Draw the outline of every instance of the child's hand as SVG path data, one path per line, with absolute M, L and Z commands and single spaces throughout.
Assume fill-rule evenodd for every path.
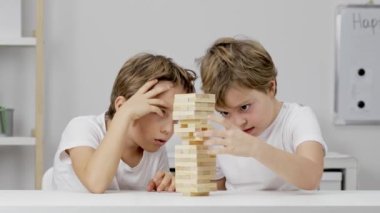
M 260 141 L 258 138 L 248 134 L 243 131 L 237 127 L 227 120 L 223 118 L 212 115 L 209 119 L 224 126 L 226 130 L 212 130 L 201 132 L 196 133 L 196 136 L 203 137 L 210 137 L 210 139 L 206 140 L 204 144 L 209 146 L 218 145 L 210 149 L 209 154 L 229 154 L 239 156 L 251 157 L 255 148 L 255 144 Z
M 147 188 L 146 186 L 147 191 L 155 191 L 159 192 L 164 191 L 174 192 L 175 190 L 175 180 L 173 175 L 169 172 L 165 172 L 159 171 L 152 180 L 148 183 Z
M 159 82 L 155 79 L 147 82 L 132 96 L 121 106 L 121 110 L 125 110 L 129 115 L 133 122 L 134 121 L 140 118 L 149 113 L 155 113 L 161 116 L 164 116 L 162 109 L 168 108 L 168 104 L 163 100 L 154 97 L 168 90 L 173 87 L 173 83 L 168 81 Z

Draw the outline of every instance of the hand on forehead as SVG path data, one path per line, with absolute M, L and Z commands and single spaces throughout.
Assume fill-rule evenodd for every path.
M 164 80 L 159 81 L 157 84 L 154 85 L 152 89 L 155 88 L 161 88 L 161 87 L 163 88 L 172 87 L 174 86 L 173 82 Z
M 170 108 L 171 104 L 169 103 L 173 102 L 169 100 L 172 100 L 174 97 L 174 90 L 171 89 L 174 87 L 174 83 L 170 81 L 168 81 L 162 80 L 164 81 L 160 81 L 157 83 L 151 88 L 150 92 L 156 91 L 154 96 L 153 97 L 161 100 L 160 106 L 166 108 Z

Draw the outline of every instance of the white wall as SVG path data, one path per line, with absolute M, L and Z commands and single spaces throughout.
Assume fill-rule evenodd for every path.
M 334 83 L 334 19 L 335 7 L 341 3 L 364 3 L 368 1 L 308 0 L 267 1 L 263 0 L 161 0 L 154 1 L 106 0 L 47 0 L 45 25 L 46 49 L 45 146 L 45 168 L 52 165 L 54 154 L 60 139 L 60 134 L 69 120 L 75 116 L 90 114 L 98 114 L 106 110 L 113 81 L 120 67 L 126 59 L 139 52 L 146 51 L 170 56 L 181 65 L 199 71 L 193 60 L 202 55 L 207 47 L 218 37 L 242 35 L 257 39 L 265 46 L 272 56 L 279 71 L 278 83 L 279 89 L 278 96 L 280 100 L 303 103 L 312 107 L 319 118 L 322 129 L 330 150 L 350 154 L 358 159 L 359 167 L 359 189 L 380 189 L 379 149 L 380 126 L 334 126 L 333 121 Z M 30 59 L 22 57 L 23 53 L 19 50 L 12 50 L 5 53 L 0 48 L 0 75 L 10 75 L 13 82 L 22 82 L 20 87 L 6 85 L 11 94 L 16 93 L 26 98 L 27 103 L 17 99 L 17 95 L 7 96 L 3 94 L 5 80 L 0 77 L 0 104 L 4 99 L 17 105 L 17 111 L 31 114 L 30 107 L 32 92 L 25 89 L 23 84 L 32 84 L 33 79 L 24 63 L 34 66 Z M 20 180 L 5 184 L 2 171 L 0 177 L 0 188 L 31 188 L 33 184 L 28 171 L 20 185 L 16 185 Z M 21 57 L 22 63 L 16 64 L 7 64 L 9 57 Z M 31 115 L 26 121 L 19 119 L 15 124 L 21 126 L 25 122 L 31 125 L 34 119 Z M 29 162 L 31 153 L 25 157 L 13 156 L 12 160 Z M 0 155 L 0 161 L 9 160 L 9 156 Z M 17 73 L 6 70 L 10 67 L 17 68 Z M 169 144 L 168 150 L 173 150 L 175 142 Z M 23 128 L 19 131 L 28 132 L 28 127 Z M 8 165 L 5 171 L 11 170 Z M 18 177 L 21 173 L 12 175 Z M 0 164 L 0 169 L 5 165 Z

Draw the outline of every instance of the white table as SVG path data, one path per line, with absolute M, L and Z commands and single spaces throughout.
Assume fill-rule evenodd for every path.
M 186 197 L 179 193 L 131 191 L 109 192 L 105 194 L 73 193 L 71 192 L 20 190 L 4 190 L 0 192 L 0 213 L 17 212 L 39 213 L 52 212 L 57 213 L 78 212 L 82 213 L 87 212 L 93 213 L 104 212 L 108 213 L 119 212 L 127 213 L 131 212 L 152 213 L 160 212 L 171 213 L 180 213 L 185 212 L 198 213 L 203 212 L 212 213 L 216 212 L 218 213 L 231 212 L 235 213 L 246 212 L 287 212 L 296 213 L 300 212 L 304 213 L 325 212 L 358 212 L 362 213 L 371 212 L 380 212 L 380 191 L 293 191 L 289 192 L 273 191 L 259 191 L 243 193 L 221 191 L 215 192 L 211 192 L 211 195 L 206 197 Z

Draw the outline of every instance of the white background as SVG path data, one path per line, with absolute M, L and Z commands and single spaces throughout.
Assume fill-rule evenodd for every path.
M 348 154 L 358 159 L 359 166 L 358 189 L 380 189 L 380 169 L 379 165 L 380 135 L 380 126 L 335 126 L 333 110 L 334 96 L 334 83 L 335 7 L 341 3 L 364 3 L 368 1 L 308 0 L 267 1 L 263 0 L 134 0 L 46 0 L 45 35 L 46 72 L 45 121 L 44 137 L 45 147 L 45 169 L 53 165 L 53 157 L 63 130 L 70 119 L 78 115 L 99 114 L 107 109 L 112 85 L 118 71 L 126 59 L 137 53 L 144 51 L 161 54 L 171 57 L 181 65 L 199 71 L 194 60 L 202 55 L 207 47 L 216 39 L 222 36 L 242 35 L 259 40 L 271 54 L 278 69 L 278 99 L 289 102 L 298 102 L 312 107 L 318 116 L 322 130 L 330 150 Z M 29 135 L 34 124 L 34 49 L 30 47 L 0 47 L 0 104 L 15 108 L 15 135 Z M 32 189 L 34 184 L 33 175 L 33 148 L 0 147 L 0 189 Z M 23 0 L 23 35 L 30 35 L 34 25 L 34 1 Z M 175 142 L 170 142 L 168 149 L 173 150 Z

